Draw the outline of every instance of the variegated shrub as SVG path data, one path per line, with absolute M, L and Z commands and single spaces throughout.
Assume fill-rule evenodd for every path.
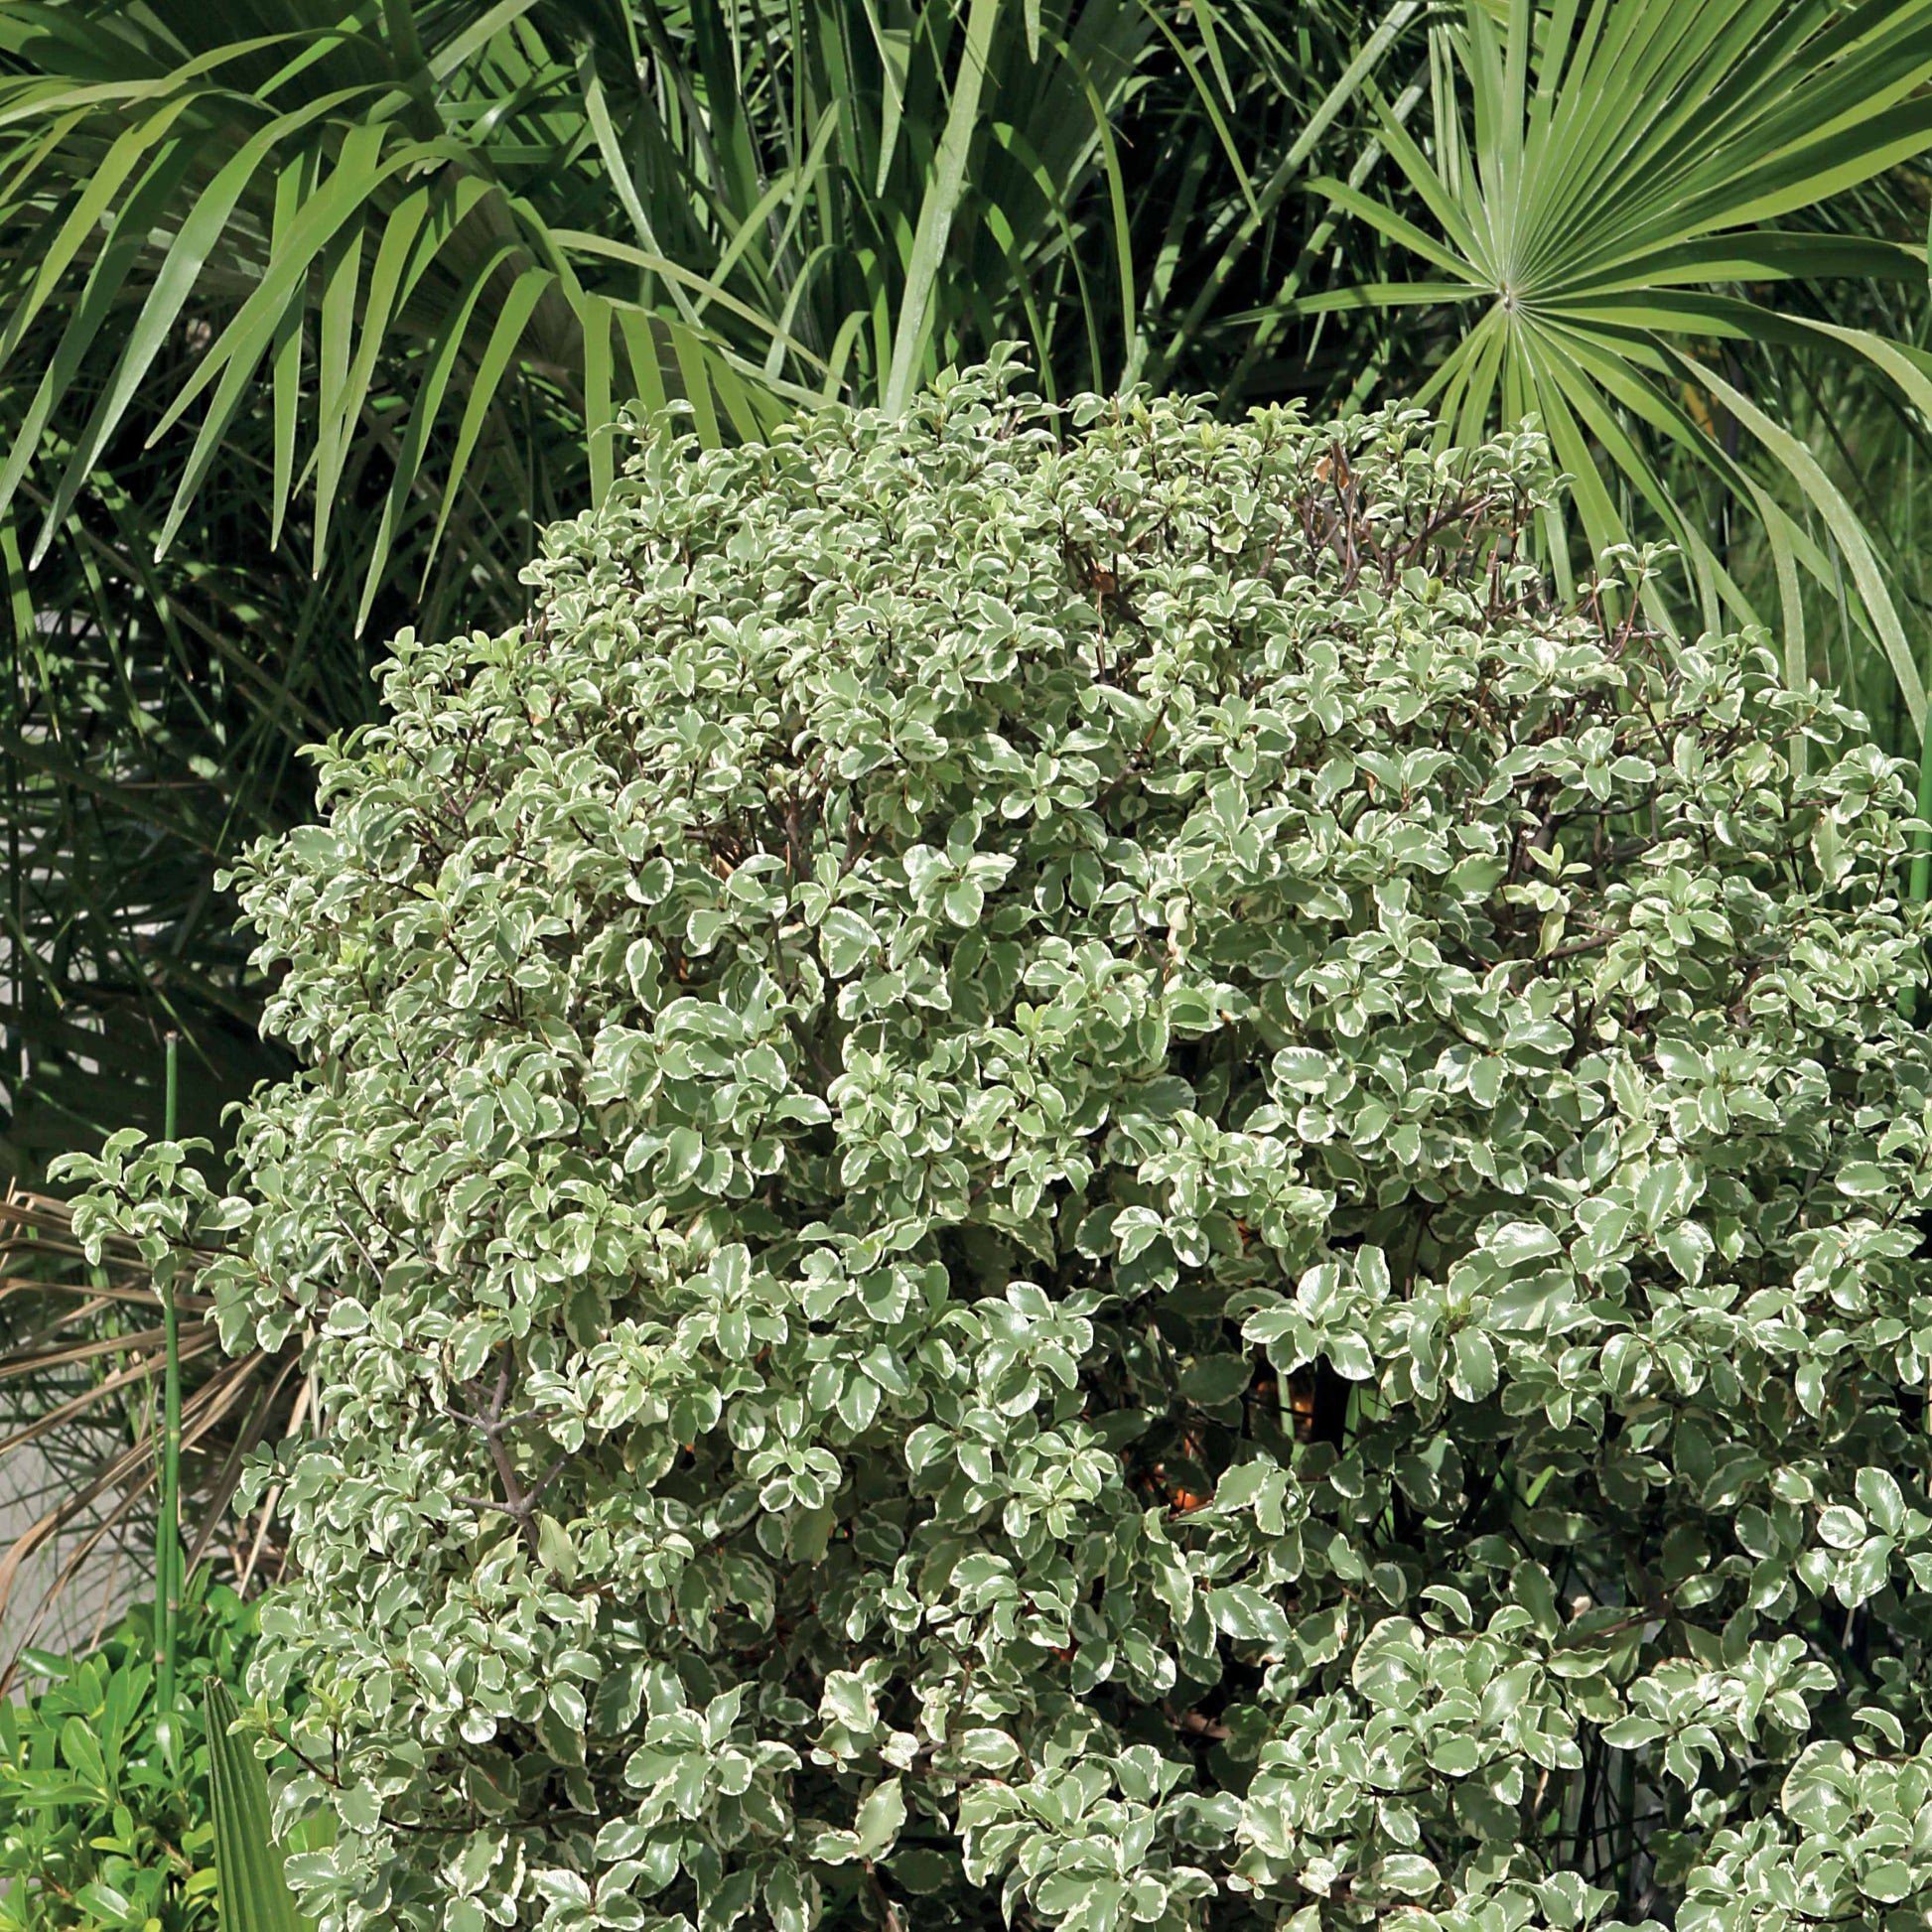
M 727 453 L 653 427 L 603 507 L 550 530 L 516 633 L 397 645 L 385 725 L 324 756 L 325 818 L 248 861 L 245 902 L 283 978 L 272 1021 L 311 1068 L 246 1111 L 232 1201 L 122 1140 L 96 1169 L 95 1221 L 230 1243 L 207 1279 L 231 1344 L 314 1327 L 324 1430 L 282 1468 L 299 1572 L 264 1612 L 259 1687 L 308 1686 L 284 1816 L 332 1806 L 342 1835 L 293 1873 L 333 1931 L 763 1929 L 1398 1927 L 1487 1932 L 1657 1919 L 1686 1931 L 1924 1925 L 1932 1891 L 1926 1380 L 1932 1312 L 1917 1217 L 1932 1176 L 1932 1056 L 1909 1009 L 1927 974 L 1903 889 L 1911 800 L 1834 698 L 1787 690 L 1761 640 L 1673 641 L 1646 622 L 1636 556 L 1564 608 L 1525 558 L 1557 495 L 1534 438 L 1442 456 L 1414 411 L 1317 428 L 1134 399 L 1050 412 L 1007 365 L 955 379 L 901 421 L 830 411 Z

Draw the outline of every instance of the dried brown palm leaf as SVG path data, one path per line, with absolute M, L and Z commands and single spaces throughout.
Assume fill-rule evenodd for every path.
M 93 1264 L 74 1237 L 68 1203 L 15 1186 L 0 1201 L 0 1696 L 23 1646 L 41 1639 L 82 1641 L 111 1597 L 132 1595 L 152 1572 L 159 1387 L 166 1362 L 161 1300 L 133 1243 L 111 1236 Z M 243 1525 L 220 1534 L 249 1453 L 263 1442 L 300 1428 L 307 1405 L 296 1343 L 273 1356 L 258 1350 L 233 1359 L 222 1353 L 207 1298 L 177 1293 L 183 1370 L 182 1445 L 183 1519 L 191 1562 L 208 1558 L 244 1585 L 256 1568 Z M 272 1497 L 251 1535 L 257 1553 L 271 1536 Z

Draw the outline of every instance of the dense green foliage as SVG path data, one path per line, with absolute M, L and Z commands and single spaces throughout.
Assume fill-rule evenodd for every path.
M 151 1607 L 134 1609 L 90 1654 L 70 1658 L 36 1655 L 30 1661 L 48 1681 L 23 1702 L 0 1702 L 0 1928 L 20 1932 L 215 1932 L 215 1883 L 207 1741 L 197 1707 L 184 1703 L 172 1720 L 173 1737 L 165 1742 L 157 1730 Z M 198 1682 L 209 1673 L 238 1686 L 254 1643 L 254 1607 L 209 1580 L 206 1568 L 190 1579 L 178 1645 L 183 1668 Z
M 312 791 L 299 747 L 374 715 L 374 640 L 413 621 L 432 633 L 517 621 L 537 529 L 606 485 L 620 403 L 688 395 L 708 439 L 749 437 L 823 395 L 875 402 L 1018 337 L 1062 387 L 1107 387 L 1131 371 L 1227 391 L 1280 389 L 1281 351 L 1238 373 L 1255 332 L 1227 327 L 1321 216 L 1300 194 L 1319 151 L 1350 167 L 1362 112 L 1321 106 L 1355 57 L 1359 10 L 1328 0 L 1277 10 L 1118 0 L 769 0 L 752 7 L 709 0 L 58 0 L 0 9 L 0 537 L 14 674 L 0 726 L 0 802 L 11 834 L 12 927 L 34 935 L 46 972 L 2 991 L 27 1077 L 8 1076 L 19 1168 L 132 1122 L 158 1127 L 158 1031 L 186 1024 L 194 1131 L 214 1133 L 221 1101 L 287 1064 L 252 1041 L 260 992 L 210 876 L 251 837 L 307 817 Z
M 300 748 L 376 714 L 379 641 L 408 621 L 434 634 L 516 621 L 538 527 L 604 487 L 623 399 L 689 395 L 708 439 L 741 437 L 826 393 L 867 401 L 1008 336 L 1028 339 L 1051 382 L 1108 386 L 1131 368 L 1199 386 L 1279 388 L 1281 347 L 1247 368 L 1254 331 L 1227 326 L 1319 216 L 1299 193 L 1320 151 L 1346 168 L 1365 114 L 1322 98 L 1355 61 L 1358 9 L 1329 0 L 1271 10 L 1096 0 L 955 7 L 950 0 L 646 6 L 635 0 L 62 0 L 0 6 L 0 633 L 11 670 L 0 703 L 7 953 L 32 967 L 0 976 L 0 1173 L 37 1177 L 50 1158 L 130 1124 L 161 1131 L 162 1032 L 184 1031 L 183 1131 L 220 1140 L 223 1106 L 291 1063 L 254 1026 L 266 986 L 215 874 L 252 838 L 310 817 L 314 774 Z M 17 1454 L 0 1481 L 29 1521 L 62 1510 L 64 1550 L 148 1511 L 142 1394 L 93 1349 L 126 1322 L 84 1299 L 63 1315 L 80 1364 L 50 1358 L 45 1300 L 9 1295 L 0 1309 L 0 1434 L 49 1452 L 50 1496 Z M 203 1392 L 233 1428 L 191 1429 L 191 1517 L 220 1516 L 233 1444 L 286 1421 L 297 1382 L 266 1417 L 223 1370 Z M 106 1387 L 52 1440 L 47 1421 L 89 1375 Z M 1351 370 L 1354 339 L 1314 359 Z
M 312 1686 L 283 1816 L 332 1812 L 342 1840 L 291 1870 L 338 1927 L 805 1927 L 1358 1925 L 1501 1932 L 1671 1916 L 1689 1932 L 1916 1918 L 1930 1901 L 1925 1384 L 1932 1320 L 1915 1218 L 1932 1178 L 1932 1049 L 1899 1007 L 1926 980 L 1921 911 L 1899 904 L 1907 790 L 1829 694 L 1791 691 L 1761 642 L 1670 639 L 1638 621 L 1640 556 L 1564 604 L 1523 556 L 1552 484 L 1533 439 L 1437 456 L 1426 417 L 1400 410 L 1316 430 L 1137 399 L 1048 411 L 999 368 L 945 384 L 902 421 L 832 411 L 729 453 L 649 436 L 603 507 L 547 533 L 529 624 L 497 638 L 399 639 L 386 722 L 324 758 L 325 821 L 252 854 L 240 884 L 280 982 L 271 1019 L 310 1070 L 257 1098 L 240 1125 L 241 1192 L 221 1201 L 174 1150 L 110 1146 L 80 1225 L 231 1245 L 203 1275 L 232 1347 L 315 1329 L 325 1429 L 285 1462 L 298 1572 L 263 1614 L 261 1687 Z
M 222 1103 L 288 1063 L 254 1036 L 263 988 L 212 876 L 252 837 L 305 819 L 313 796 L 300 746 L 374 715 L 374 641 L 410 621 L 430 635 L 518 621 L 536 529 L 604 489 L 622 402 L 686 394 L 708 439 L 749 437 L 822 397 L 897 403 L 930 374 L 1024 339 L 1049 396 L 1141 378 L 1241 411 L 1299 394 L 1331 411 L 1432 386 L 1461 443 L 1537 410 L 1577 485 L 1569 532 L 1580 560 L 1614 535 L 1670 536 L 1692 568 L 1660 578 L 1659 605 L 1778 615 L 1787 655 L 1853 686 L 1895 750 L 1917 743 L 1920 544 L 1902 507 L 1928 390 L 1923 250 L 1932 0 L 1622 0 L 1607 9 L 1501 0 L 19 0 L 0 10 L 0 551 L 14 675 L 0 719 L 0 802 L 9 834 L 7 919 L 41 964 L 0 991 L 11 1045 L 0 1165 L 24 1173 L 126 1123 L 158 1127 L 158 1034 L 185 1027 L 192 1130 L 215 1136 Z

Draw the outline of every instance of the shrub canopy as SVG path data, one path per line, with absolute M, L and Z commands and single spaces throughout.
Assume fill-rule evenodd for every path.
M 1135 399 L 1046 410 L 1001 365 L 954 380 L 898 421 L 828 410 L 753 447 L 703 454 L 658 424 L 602 507 L 548 533 L 527 626 L 505 637 L 398 643 L 386 724 L 323 756 L 327 820 L 251 857 L 244 897 L 282 981 L 273 1020 L 313 1070 L 258 1097 L 242 1125 L 240 1196 L 206 1200 L 174 1152 L 111 1146 L 95 1211 L 166 1242 L 226 1223 L 231 1249 L 207 1280 L 234 1348 L 315 1323 L 324 1432 L 284 1468 L 299 1573 L 264 1614 L 259 1688 L 309 1687 L 285 1813 L 333 1807 L 341 1841 L 293 1871 L 336 1928 L 873 1928 L 1403 1926 L 1488 1932 L 1665 1917 L 1689 1932 L 1812 1922 L 1918 1925 L 1931 1894 L 1925 1378 L 1932 1315 L 1915 1217 L 1932 1169 L 1932 1060 L 1897 1000 L 1924 979 L 1917 917 L 1898 902 L 1909 797 L 1831 696 L 1789 692 L 1758 643 L 1653 635 L 1625 579 L 1562 605 L 1522 557 L 1555 492 L 1534 438 L 1442 456 L 1414 410 L 1318 428 Z

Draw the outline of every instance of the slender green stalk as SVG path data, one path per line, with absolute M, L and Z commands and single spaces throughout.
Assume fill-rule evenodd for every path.
M 178 1311 L 172 1279 L 164 1279 L 161 1289 L 165 1334 L 164 1421 L 160 1467 L 160 1518 L 157 1535 L 155 1615 L 157 1704 L 163 1716 L 175 1709 L 176 1636 L 180 1612 L 182 1557 L 179 1533 L 179 1486 L 181 1436 L 181 1389 Z M 164 1138 L 176 1139 L 178 1102 L 178 1034 L 167 1035 Z
M 1908 879 L 1908 898 L 1913 903 L 1924 903 L 1932 894 L 1932 726 L 1921 734 L 1921 751 L 1916 813 L 1919 819 L 1926 822 L 1914 836 L 1914 853 Z
M 1625 1910 L 1630 1906 L 1635 1876 L 1637 1791 L 1636 1786 L 1637 1759 L 1634 1751 L 1622 1751 L 1620 1755 L 1617 1826 L 1619 1837 L 1617 1849 L 1616 1881 Z
M 1932 895 L 1932 719 L 1922 732 L 1916 811 L 1917 818 L 1924 822 L 1914 836 L 1912 857 L 1907 879 L 1907 901 L 1912 904 L 1923 904 Z M 1916 1021 L 1918 1004 L 1914 988 L 1906 987 L 1900 991 L 1898 1006 L 1901 1016 L 1908 1022 Z

